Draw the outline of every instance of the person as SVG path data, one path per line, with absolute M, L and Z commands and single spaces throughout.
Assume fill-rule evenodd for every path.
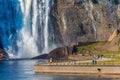
M 95 62 L 93 58 L 92 63 L 93 65 Z
M 51 59 L 50 57 L 50 63 L 54 62 L 53 61 L 52 57 Z
M 97 60 L 95 60 L 94 63 L 97 64 Z

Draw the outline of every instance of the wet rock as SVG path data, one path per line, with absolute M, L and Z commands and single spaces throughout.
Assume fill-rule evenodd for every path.
M 33 59 L 49 59 L 47 58 L 48 54 L 42 54 L 44 55 L 40 55 L 32 58 Z
M 0 60 L 1 60 L 9 58 L 8 54 L 4 51 L 5 50 L 0 49 Z

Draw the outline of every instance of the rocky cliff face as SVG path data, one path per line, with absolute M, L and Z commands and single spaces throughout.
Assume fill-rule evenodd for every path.
M 114 31 L 115 30 L 119 27 L 120 19 L 120 7 L 119 9 L 120 4 L 120 0 L 54 0 L 54 4 L 51 9 L 51 11 L 53 26 L 57 27 L 56 28 L 56 31 L 59 36 L 60 34 L 62 38 L 63 39 L 59 41 L 63 42 L 65 45 L 69 45 L 70 42 L 75 41 L 84 42 L 89 41 L 106 41 Z M 59 40 L 59 37 L 58 38 Z

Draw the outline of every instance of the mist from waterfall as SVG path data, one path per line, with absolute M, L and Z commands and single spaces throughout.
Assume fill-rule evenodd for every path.
M 20 38 L 17 42 L 18 44 L 18 57 L 33 57 L 39 55 L 39 53 L 48 53 L 50 51 L 49 46 L 50 41 L 49 41 L 48 37 L 49 37 L 48 23 L 49 17 L 49 13 L 51 5 L 52 5 L 51 0 L 24 0 L 26 1 L 20 0 L 21 9 L 24 17 L 23 20 L 23 24 L 24 22 L 22 29 L 21 29 L 19 34 Z
M 20 14 L 20 17 L 21 21 L 16 19 L 14 23 L 18 23 L 20 21 L 21 23 L 21 25 L 19 25 L 20 28 L 18 30 L 18 26 L 16 26 L 15 25 L 16 30 L 15 28 L 16 34 L 15 32 L 16 38 L 13 34 L 9 33 L 9 37 L 6 37 L 6 38 L 10 43 L 13 42 L 14 42 L 15 45 L 7 44 L 7 47 L 4 46 L 4 48 L 8 53 L 11 56 L 9 57 L 22 58 L 28 58 L 36 56 L 42 54 L 47 53 L 51 50 L 56 47 L 54 40 L 54 31 L 52 25 L 51 27 L 50 18 L 50 8 L 53 4 L 53 1 L 51 0 L 13 0 L 18 2 L 15 2 L 11 1 L 11 3 L 19 5 L 17 7 L 18 11 L 14 12 L 16 13 L 16 12 Z M 15 37 L 15 39 L 11 38 L 14 37 Z M 12 12 L 11 9 L 10 11 Z M 16 15 L 18 15 L 17 13 Z M 7 3 L 7 0 L 6 1 Z M 11 18 L 12 20 L 12 17 Z M 11 26 L 10 27 L 11 29 Z

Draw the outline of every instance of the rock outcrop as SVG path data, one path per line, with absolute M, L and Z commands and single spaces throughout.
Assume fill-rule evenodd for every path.
M 110 42 L 110 43 L 107 47 L 109 50 L 116 51 L 120 50 L 120 30 L 118 29 L 116 30 L 115 30 L 114 34 L 113 32 L 114 37 Z
M 60 40 L 64 45 L 68 45 L 73 41 L 82 42 L 93 41 L 91 42 L 98 41 L 104 41 L 108 40 L 110 36 L 119 26 L 120 21 L 119 16 L 120 16 L 119 3 L 120 1 L 118 0 L 54 0 L 54 4 L 51 9 L 51 13 L 52 17 L 53 26 L 55 26 L 56 30 L 58 36 L 59 34 L 61 38 L 59 38 L 58 39 L 59 42 L 59 39 L 62 39 L 63 41 Z
M 55 60 L 66 59 L 68 59 L 68 55 L 71 54 L 72 54 L 73 47 L 69 46 L 63 46 L 65 47 L 60 47 L 53 50 L 48 54 L 45 54 L 37 56 L 31 59 L 50 59 L 51 58 Z
M 2 60 L 10 57 L 8 55 L 4 50 L 0 49 L 0 60 Z
M 63 47 L 57 48 L 53 50 L 48 54 L 47 58 L 52 58 L 57 60 L 60 59 L 68 59 L 68 55 L 72 53 L 72 47 L 65 46 Z
M 117 31 L 116 29 L 110 37 L 107 44 L 105 44 L 101 46 L 96 46 L 96 48 L 99 52 L 99 50 L 102 51 L 119 51 L 120 49 L 120 30 L 118 28 Z

